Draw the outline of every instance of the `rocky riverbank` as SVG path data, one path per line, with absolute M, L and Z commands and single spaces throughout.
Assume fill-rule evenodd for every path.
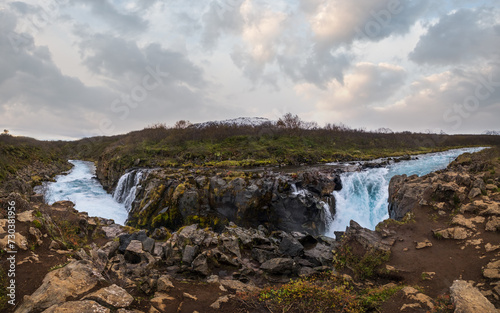
M 270 173 L 255 177 L 244 173 L 179 173 L 159 171 L 148 176 L 133 212 L 147 211 L 149 207 L 163 208 L 176 206 L 179 212 L 188 212 L 180 221 L 185 224 L 176 230 L 152 223 L 155 218 L 145 219 L 148 230 L 116 225 L 110 220 L 92 217 L 74 210 L 71 202 L 59 202 L 50 206 L 20 194 L 13 193 L 1 199 L 0 248 L 7 250 L 7 203 L 14 201 L 17 209 L 16 234 L 16 307 L 6 304 L 4 311 L 13 312 L 301 312 L 497 312 L 500 305 L 500 181 L 500 152 L 495 148 L 477 154 L 461 156 L 445 170 L 420 177 L 395 177 L 390 184 L 390 213 L 393 218 L 380 223 L 375 231 L 362 228 L 354 220 L 345 233 L 339 233 L 338 240 L 308 233 L 306 228 L 285 230 L 271 224 L 279 221 L 257 223 L 258 219 L 243 226 L 245 219 L 255 217 L 244 214 L 253 206 L 244 206 L 248 199 L 257 199 L 268 193 L 257 194 L 254 186 L 272 194 L 285 198 L 279 201 L 301 201 L 313 197 L 317 203 L 329 200 L 322 197 L 336 187 L 333 176 L 306 173 L 288 174 Z M 231 210 L 241 217 L 214 226 L 200 218 L 215 207 L 243 202 Z M 293 192 L 292 184 L 307 192 Z M 188 216 L 198 216 L 198 221 L 189 222 Z M 1 267 L 8 270 L 4 256 Z M 160 202 L 176 198 L 176 203 Z M 160 201 L 154 205 L 155 193 Z M 155 192 L 162 184 L 164 191 Z M 160 216 L 152 209 L 152 216 Z M 216 200 L 217 206 L 209 207 Z

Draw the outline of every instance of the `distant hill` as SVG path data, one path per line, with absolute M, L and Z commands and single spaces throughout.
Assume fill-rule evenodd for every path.
M 500 136 L 500 131 L 488 130 L 482 133 L 485 135 L 491 135 Z
M 276 123 L 266 118 L 258 117 L 238 117 L 238 118 L 222 120 L 220 121 L 211 121 L 200 123 L 194 124 L 190 126 L 198 129 L 203 128 L 219 125 L 232 126 L 252 126 L 257 127 L 255 126 L 270 125 Z

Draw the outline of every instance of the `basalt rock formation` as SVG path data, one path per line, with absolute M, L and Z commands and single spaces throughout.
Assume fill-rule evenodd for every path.
M 255 173 L 247 172 L 207 172 L 177 173 L 165 170 L 152 170 L 141 184 L 129 215 L 129 225 L 152 229 L 163 226 L 172 229 L 194 222 L 220 229 L 231 221 L 241 226 L 257 228 L 260 224 L 271 230 L 299 231 L 317 235 L 324 233 L 326 214 L 334 215 L 335 211 L 332 191 L 341 189 L 341 182 L 336 174 L 308 171 L 297 174 L 288 174 L 268 172 Z

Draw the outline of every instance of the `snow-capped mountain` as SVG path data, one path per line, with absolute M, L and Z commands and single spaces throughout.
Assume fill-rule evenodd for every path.
M 497 131 L 489 130 L 484 132 L 483 133 L 483 134 L 488 135 L 494 135 L 498 136 L 500 135 L 500 131 Z
M 193 124 L 192 127 L 198 128 L 202 128 L 215 125 L 224 125 L 247 126 L 260 126 L 266 124 L 270 124 L 274 123 L 274 122 L 266 118 L 258 117 L 239 117 L 237 118 L 218 121 L 211 121 L 200 123 Z

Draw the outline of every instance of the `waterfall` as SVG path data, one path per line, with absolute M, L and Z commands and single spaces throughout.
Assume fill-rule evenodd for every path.
M 387 204 L 389 179 L 387 175 L 390 171 L 386 168 L 378 168 L 358 172 L 346 173 L 341 174 L 341 179 L 343 187 L 340 191 L 335 191 L 334 195 L 336 203 L 336 214 L 333 222 L 326 234 L 332 236 L 334 231 L 344 231 L 346 226 L 349 225 L 350 220 L 354 220 L 364 227 L 374 229 L 377 223 L 384 219 L 388 218 Z
M 412 160 L 395 163 L 383 168 L 372 168 L 356 172 L 349 172 L 341 174 L 341 179 L 343 187 L 340 191 L 334 191 L 333 193 L 336 203 L 336 213 L 331 224 L 327 224 L 327 230 L 325 234 L 333 238 L 334 231 L 344 231 L 349 224 L 350 220 L 354 220 L 362 226 L 373 230 L 379 222 L 389 217 L 388 212 L 388 189 L 390 180 L 393 176 L 405 174 L 410 175 L 416 174 L 420 176 L 442 169 L 443 169 L 457 157 L 462 154 L 467 152 L 471 153 L 479 151 L 485 148 L 466 148 L 464 149 L 457 149 L 436 153 L 421 155 Z
M 119 203 L 109 194 L 103 189 L 101 184 L 95 177 L 95 166 L 93 162 L 89 162 L 77 160 L 68 160 L 75 166 L 65 175 L 58 175 L 55 182 L 46 182 L 43 187 L 37 189 L 38 192 L 43 192 L 45 200 L 48 204 L 52 204 L 57 201 L 66 200 L 72 201 L 75 205 L 75 209 L 86 212 L 91 216 L 97 216 L 109 219 L 113 219 L 117 224 L 124 224 L 128 215 L 123 204 Z
M 141 181 L 147 174 L 147 170 L 137 169 L 128 172 L 122 175 L 119 180 L 113 194 L 113 198 L 119 203 L 123 203 L 128 212 L 130 210 L 135 199 L 137 190 Z

